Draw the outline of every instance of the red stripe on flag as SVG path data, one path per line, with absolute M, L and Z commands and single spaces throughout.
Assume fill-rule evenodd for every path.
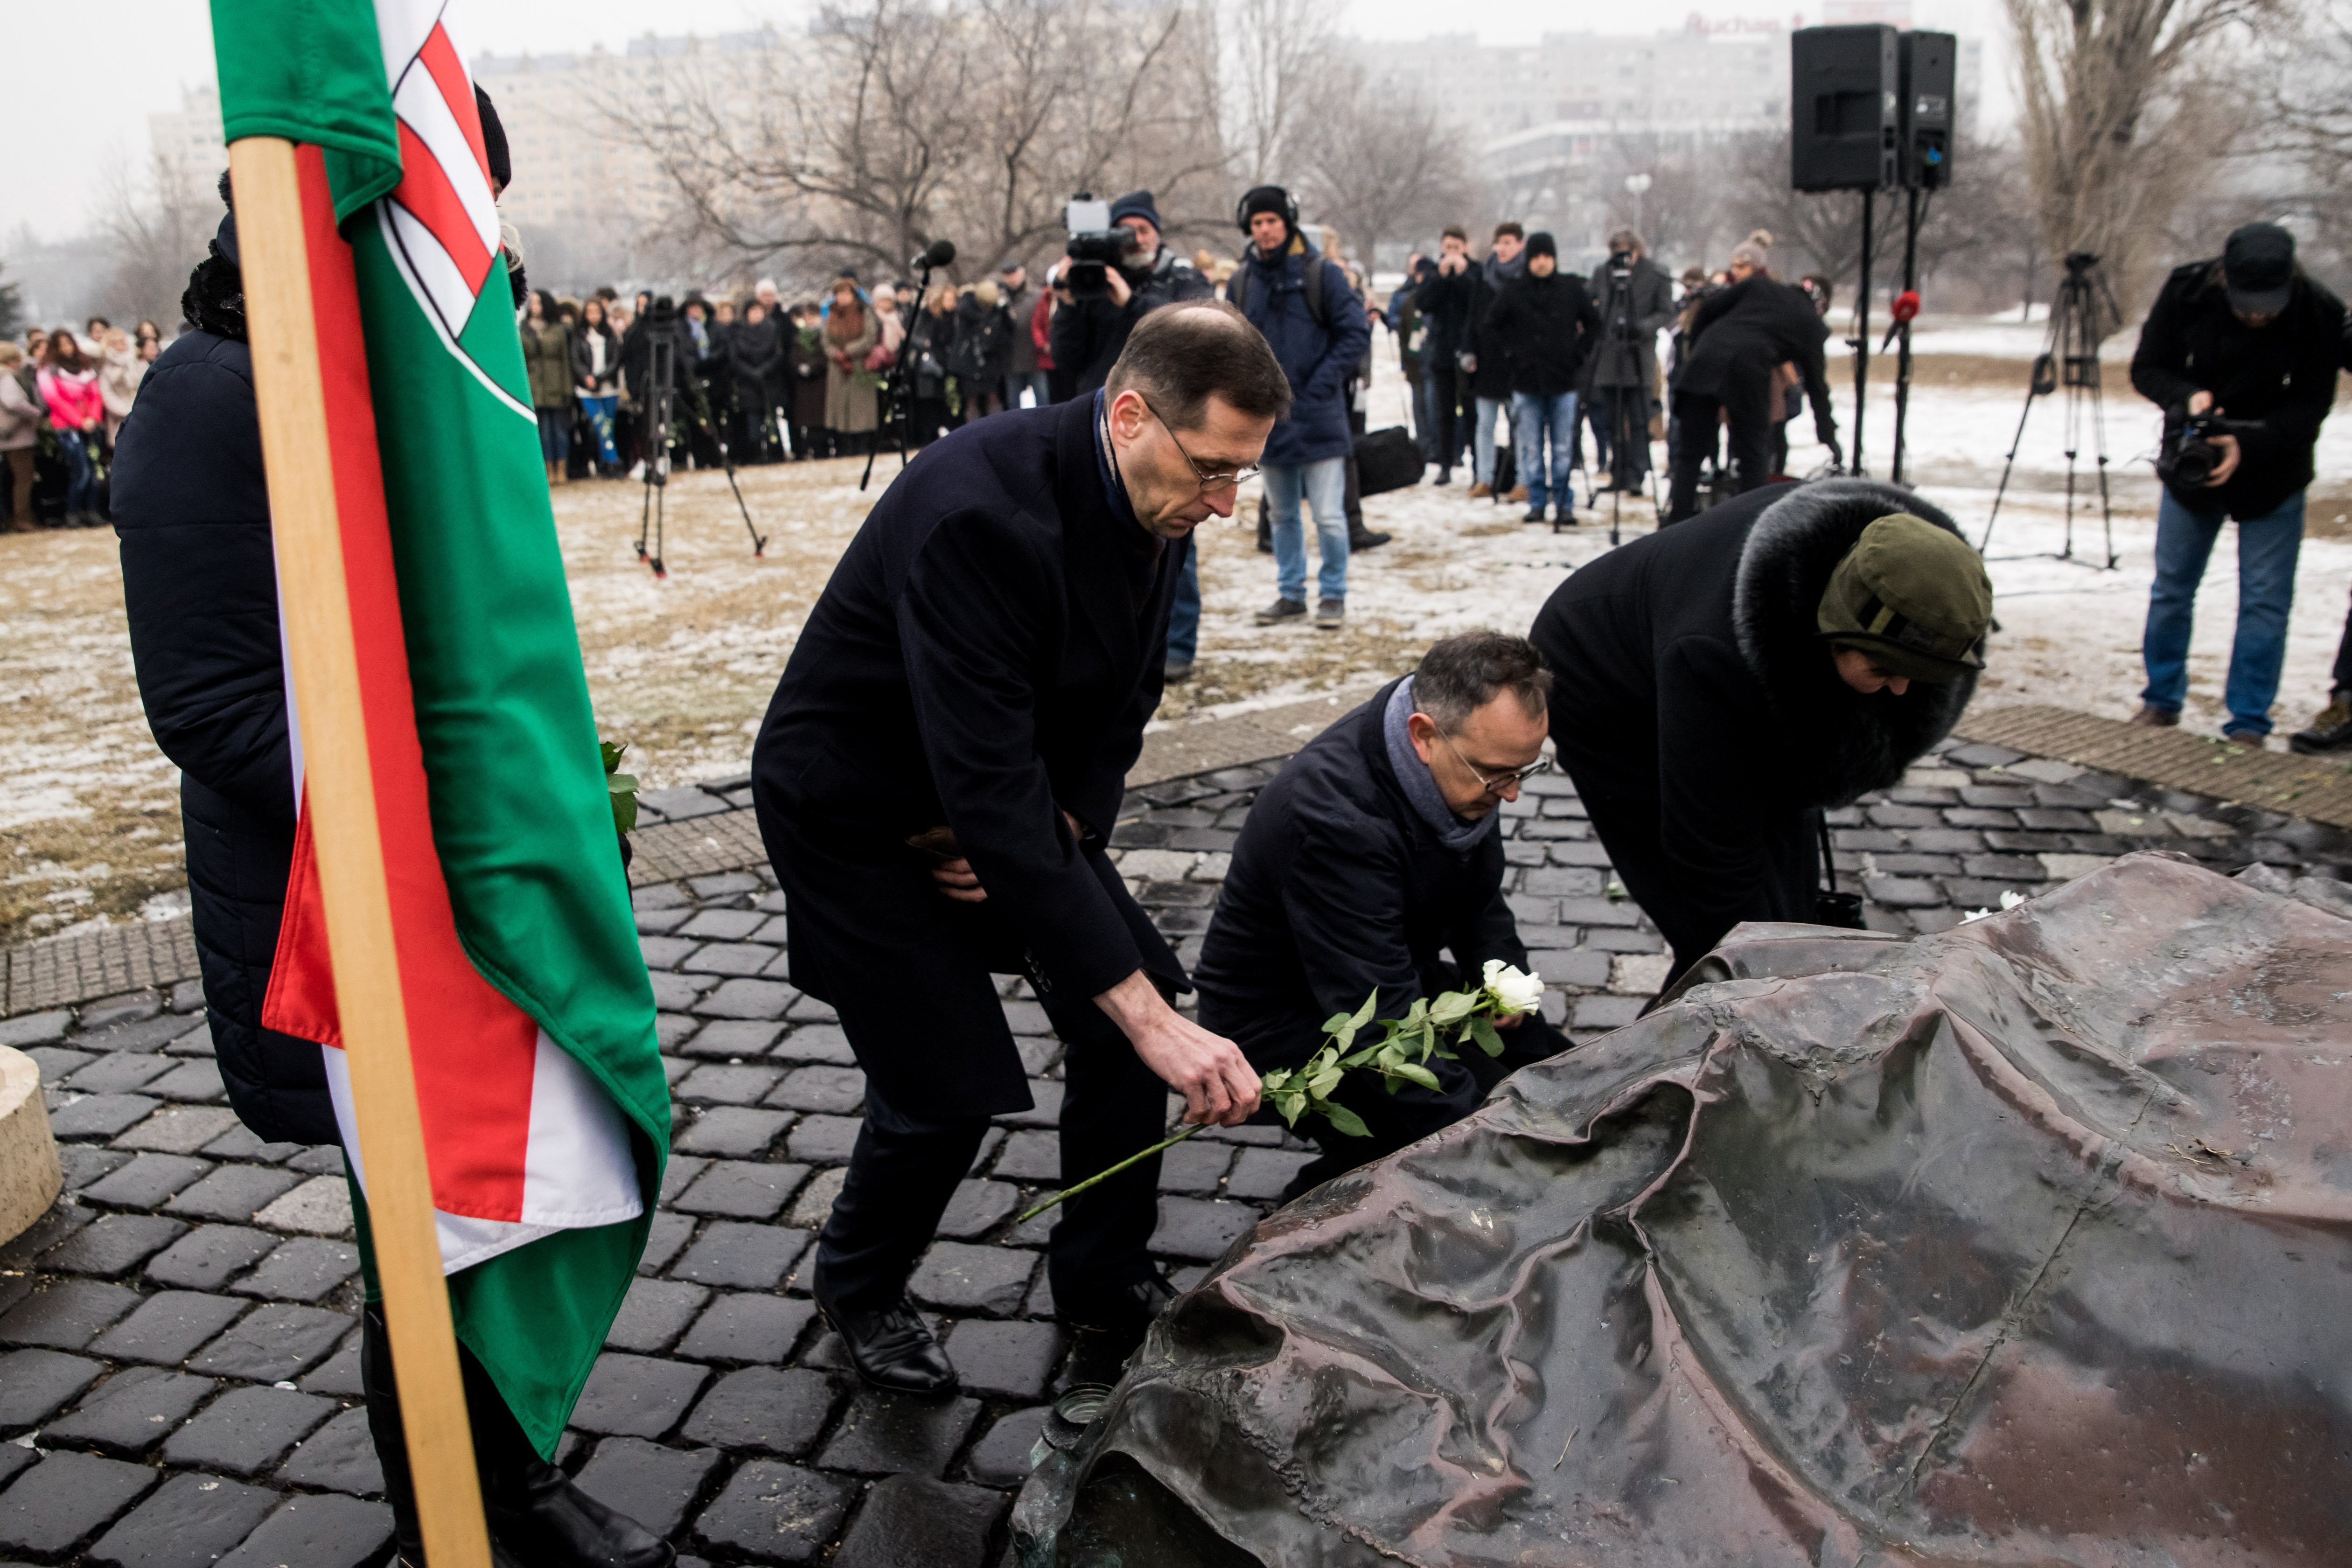
M 440 243 L 471 289 L 479 293 L 493 259 L 491 251 L 485 246 L 465 206 L 437 159 L 404 120 L 398 125 L 402 152 L 403 178 L 391 198 L 415 215 Z
M 467 141 L 486 182 L 491 178 L 475 93 L 442 24 L 436 22 L 417 57 L 431 76 Z
M 418 1097 L 436 1209 L 495 1220 L 520 1220 L 538 1028 L 529 1016 L 483 978 L 462 948 L 432 831 L 427 779 L 415 719 L 352 256 L 334 224 L 331 194 L 319 148 L 298 148 L 316 329 L 349 598 L 375 797 Z M 264 1019 L 268 1027 L 334 1044 L 340 1038 L 306 813 Z

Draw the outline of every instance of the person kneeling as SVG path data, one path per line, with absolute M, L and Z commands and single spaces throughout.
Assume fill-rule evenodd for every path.
M 1379 1019 L 1402 1018 L 1416 1000 L 1476 983 L 1487 959 L 1526 968 L 1529 962 L 1505 894 L 1499 806 L 1517 798 L 1524 779 L 1543 771 L 1549 674 L 1533 646 L 1521 638 L 1481 630 L 1438 642 L 1413 673 L 1388 685 L 1297 754 L 1260 794 L 1242 830 L 1195 974 L 1202 1025 L 1236 1041 L 1259 1072 L 1303 1064 L 1322 1042 L 1325 1019 L 1355 1011 L 1377 989 Z M 1439 1090 L 1407 1085 L 1390 1094 L 1371 1074 L 1351 1074 L 1331 1097 L 1361 1116 L 1371 1135 L 1358 1138 L 1309 1124 L 1324 1152 L 1293 1179 L 1285 1199 L 1461 1120 L 1511 1071 L 1567 1049 L 1570 1041 L 1538 1014 L 1500 1022 L 1507 1049 L 1494 1059 L 1473 1048 L 1455 1060 L 1433 1059 Z

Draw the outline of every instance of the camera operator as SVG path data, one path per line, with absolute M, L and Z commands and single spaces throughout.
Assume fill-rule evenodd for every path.
M 1530 643 L 1496 631 L 1470 631 L 1436 643 L 1412 674 L 1390 684 L 1303 748 L 1259 795 L 1243 829 L 1202 949 L 1197 977 L 1203 1025 L 1231 1035 L 1260 1071 L 1298 1066 L 1324 1043 L 1320 1025 L 1335 1013 L 1351 1014 L 1376 990 L 1380 1019 L 1403 1018 L 1417 1001 L 1477 983 L 1489 958 L 1525 969 L 1529 963 L 1504 884 L 1506 858 L 1497 823 L 1527 777 L 1542 773 L 1549 673 Z M 1501 1057 L 1465 1048 L 1455 1061 L 1431 1060 L 1437 1086 L 1399 1085 L 1391 1094 L 1365 1075 L 1352 1075 L 1334 1095 L 1368 1124 L 1370 1137 L 1310 1128 L 1325 1153 L 1294 1177 L 1287 1197 L 1461 1120 L 1512 1070 L 1567 1049 L 1569 1042 L 1538 1014 L 1508 1021 Z
M 2343 350 L 2345 306 L 2296 265 L 2292 235 L 2274 225 L 2256 222 L 2230 234 L 2222 256 L 2177 267 L 2166 281 L 2144 325 L 2130 372 L 2135 389 L 2165 410 L 2166 435 L 2157 468 L 2165 486 L 2157 521 L 2156 575 L 2142 646 L 2147 678 L 2136 726 L 2176 726 L 2188 687 L 2187 662 L 2195 595 L 2223 519 L 2239 523 L 2239 607 L 2226 688 L 2224 736 L 2260 747 L 2268 734 L 2284 647 L 2315 438 L 2334 400 Z
M 1151 309 L 1169 303 L 1213 298 L 1213 287 L 1202 274 L 1162 244 L 1160 221 L 1151 191 L 1139 189 L 1118 198 L 1109 207 L 1112 226 L 1126 229 L 1132 238 L 1124 261 L 1105 270 L 1107 295 L 1076 297 L 1068 289 L 1066 267 L 1056 284 L 1061 304 L 1052 319 L 1051 353 L 1055 365 L 1074 377 L 1074 395 L 1082 395 L 1101 387 L 1137 322 Z
M 763 841 L 785 894 L 793 984 L 832 1005 L 866 1080 L 866 1118 L 815 1254 L 811 1291 L 861 1376 L 881 1386 L 928 1395 L 951 1390 L 957 1375 L 904 1288 L 996 1116 L 1030 1109 L 1033 1098 L 992 976 L 1025 972 L 1066 1048 L 1060 1121 L 1065 1182 L 1097 1172 L 1158 1140 L 1171 1085 L 1194 1122 L 1235 1125 L 1257 1108 L 1258 1081 L 1236 1046 L 1184 1019 L 1169 1002 L 1184 972 L 1105 853 L 1128 772 L 1161 693 L 1160 656 L 1173 596 L 1197 525 L 1231 511 L 1292 393 L 1264 339 L 1229 305 L 1199 301 L 1157 312 L 1138 325 L 1104 389 L 1064 405 L 1010 413 L 958 429 L 915 459 L 870 512 L 806 622 L 755 743 L 752 789 Z M 1174 1293 L 1150 1260 L 1160 1159 L 1155 1155 L 1063 1206 L 1048 1243 L 1048 1281 L 1063 1321 L 1100 1333 L 1123 1356 Z
M 1474 297 L 1470 283 L 1473 267 L 1465 229 L 1448 225 L 1443 233 L 1439 257 L 1422 271 L 1414 288 L 1413 300 L 1427 326 L 1422 361 L 1433 443 L 1431 456 L 1438 470 L 1434 485 L 1450 485 L 1452 468 L 1467 444 L 1458 418 L 1467 379 L 1458 361 L 1467 348 L 1469 317 Z
M 1667 523 L 1677 522 L 1696 514 L 1699 464 L 1719 418 L 1726 423 L 1738 494 L 1752 490 L 1766 483 L 1772 431 L 1774 373 L 1782 362 L 1795 363 L 1813 408 L 1816 438 L 1831 448 L 1834 462 L 1843 463 L 1826 378 L 1823 347 L 1829 331 L 1805 291 L 1769 277 L 1764 247 L 1752 239 L 1734 248 L 1729 269 L 1730 286 L 1702 299 L 1693 319 L 1690 344 L 1675 399 L 1683 438 L 1675 455 Z
M 1627 227 L 1611 235 L 1608 264 L 1593 281 L 1602 329 L 1589 362 L 1589 423 L 1595 435 L 1597 467 L 1614 473 L 1621 463 L 1625 488 L 1639 488 L 1650 469 L 1648 435 L 1657 378 L 1655 337 L 1676 315 L 1673 287 L 1663 271 L 1647 258 L 1643 240 L 1636 231 Z M 1615 453 L 1620 432 L 1632 436 L 1624 455 Z

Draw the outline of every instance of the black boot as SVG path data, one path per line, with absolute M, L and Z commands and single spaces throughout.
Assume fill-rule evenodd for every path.
M 1262 496 L 1258 504 L 1256 529 L 1256 549 L 1259 553 L 1271 554 L 1273 550 L 1270 525 L 1270 512 L 1267 503 Z
M 1178 1295 L 1171 1282 L 1156 1270 L 1149 1278 L 1117 1291 L 1080 1292 L 1074 1288 L 1066 1300 L 1059 1289 L 1055 1293 L 1059 1320 L 1076 1332 L 1076 1362 L 1079 1381 L 1116 1382 L 1121 1370 L 1141 1343 L 1150 1326 Z
M 590 1498 L 535 1451 L 477 1359 L 460 1344 L 458 1352 L 495 1568 L 671 1568 L 676 1552 L 644 1527 Z M 362 1312 L 362 1375 L 369 1422 L 393 1514 L 398 1561 L 408 1568 L 426 1568 L 383 1307 L 371 1303 Z

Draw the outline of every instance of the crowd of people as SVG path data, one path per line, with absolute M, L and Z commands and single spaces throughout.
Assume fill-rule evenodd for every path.
M 28 329 L 21 344 L 0 340 L 0 458 L 8 465 L 8 530 L 28 532 L 37 527 L 36 488 L 47 488 L 58 498 L 54 514 L 67 527 L 95 527 L 106 522 L 104 490 L 116 437 L 130 413 L 147 367 L 163 350 L 162 330 L 152 321 L 140 321 L 134 334 L 94 315 L 79 336 L 68 327 Z

